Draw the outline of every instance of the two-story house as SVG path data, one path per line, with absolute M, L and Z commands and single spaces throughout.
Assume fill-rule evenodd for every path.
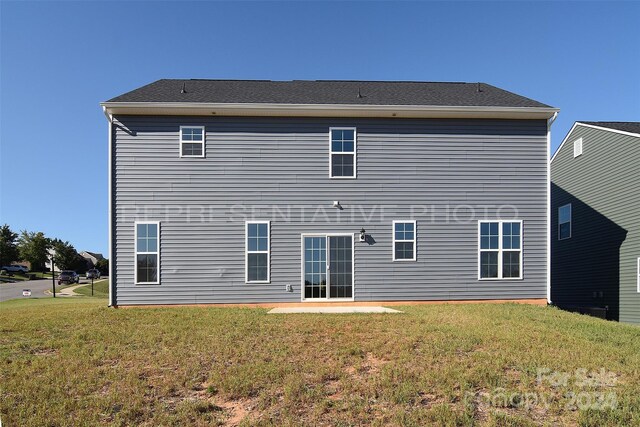
M 101 103 L 109 123 L 110 245 L 111 276 L 110 305 L 222 303 L 270 303 L 459 300 L 521 300 L 546 304 L 549 296 L 549 156 L 550 125 L 557 112 L 555 108 L 484 83 L 429 83 L 425 82 L 161 80 Z
M 582 121 L 575 123 L 554 155 L 551 162 L 552 214 L 552 302 L 563 308 L 626 322 L 640 323 L 640 122 L 594 122 Z

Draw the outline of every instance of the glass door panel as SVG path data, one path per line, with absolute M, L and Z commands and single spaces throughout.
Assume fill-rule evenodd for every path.
M 310 298 L 326 298 L 327 294 L 326 289 L 327 283 L 326 246 L 326 237 L 304 237 L 304 295 L 305 299 Z
M 330 276 L 329 280 L 330 298 L 352 298 L 353 281 L 352 256 L 352 236 L 329 236 L 329 247 L 330 255 L 329 272 Z

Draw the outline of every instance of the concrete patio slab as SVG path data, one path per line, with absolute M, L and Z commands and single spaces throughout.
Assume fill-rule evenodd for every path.
M 326 314 L 359 313 L 402 313 L 402 311 L 380 306 L 334 306 L 336 307 L 328 306 L 310 306 L 308 307 L 287 307 L 275 308 L 269 311 L 268 314 L 299 314 L 303 313 Z

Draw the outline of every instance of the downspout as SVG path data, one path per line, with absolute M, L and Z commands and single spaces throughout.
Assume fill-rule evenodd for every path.
M 109 307 L 113 307 L 113 301 L 115 282 L 115 278 L 113 274 L 114 268 L 113 249 L 113 240 L 112 203 L 113 198 L 112 191 L 112 132 L 113 116 L 108 112 L 106 107 L 103 105 L 103 112 L 108 122 L 108 212 L 108 246 L 109 270 L 108 274 L 109 278 Z
M 546 184 L 547 190 L 547 243 L 546 247 L 547 249 L 547 266 L 546 270 L 547 280 L 547 303 L 552 304 L 551 297 L 551 170 L 550 172 L 551 164 L 551 154 L 550 150 L 551 142 L 551 127 L 558 115 L 557 110 L 550 119 L 547 120 L 547 180 Z

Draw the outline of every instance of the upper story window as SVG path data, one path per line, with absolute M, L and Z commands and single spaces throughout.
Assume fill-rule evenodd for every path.
M 393 261 L 416 261 L 416 221 L 393 221 Z
M 574 144 L 574 158 L 579 156 L 582 155 L 583 151 L 583 140 L 584 139 L 580 138 L 576 140 L 575 140 L 573 144 Z
M 479 279 L 522 279 L 522 221 L 479 221 Z
M 559 207 L 558 212 L 558 240 L 561 240 L 570 238 L 572 233 L 572 206 L 570 203 Z
M 205 135 L 205 130 L 203 126 L 180 126 L 180 153 L 181 157 L 204 157 Z
M 270 279 L 270 221 L 248 221 L 246 225 L 246 283 L 268 283 Z
M 356 178 L 356 128 L 330 128 L 330 178 Z
M 159 244 L 160 240 L 159 235 L 160 222 L 135 222 L 135 254 L 136 258 L 135 279 L 135 284 L 159 284 L 160 259 L 159 258 Z

